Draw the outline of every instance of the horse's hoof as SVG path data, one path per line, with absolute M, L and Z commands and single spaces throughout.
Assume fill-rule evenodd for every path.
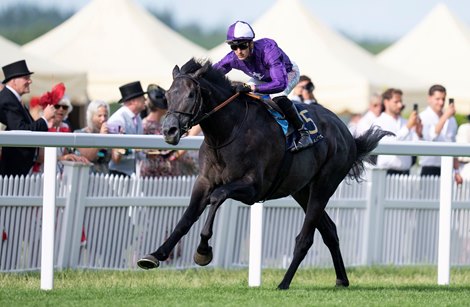
M 148 270 L 151 269 L 158 268 L 160 264 L 159 260 L 154 257 L 155 256 L 150 255 L 146 255 L 141 259 L 137 261 L 137 265 L 142 269 Z
M 280 290 L 287 290 L 289 289 L 289 285 L 287 285 L 282 283 L 278 285 L 277 289 Z
M 336 288 L 345 288 L 349 286 L 349 282 L 350 281 L 346 280 L 337 279 L 336 282 Z
M 212 260 L 213 258 L 213 254 L 211 249 L 208 254 L 204 255 L 199 253 L 196 251 L 193 258 L 194 258 L 195 263 L 199 265 L 200 266 L 205 266 L 209 264 Z

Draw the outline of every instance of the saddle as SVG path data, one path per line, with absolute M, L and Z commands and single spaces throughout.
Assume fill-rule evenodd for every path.
M 300 136 L 298 131 L 289 125 L 282 111 L 275 102 L 270 99 L 268 95 L 262 96 L 257 95 L 252 93 L 247 93 L 247 95 L 260 101 L 263 106 L 268 110 L 276 121 L 281 127 L 286 138 L 286 145 L 287 151 L 294 147 L 294 141 Z M 303 104 L 295 103 L 293 104 L 297 109 L 304 123 L 305 127 L 309 130 L 311 138 L 314 144 L 323 139 L 323 135 L 319 132 L 314 120 L 308 111 Z

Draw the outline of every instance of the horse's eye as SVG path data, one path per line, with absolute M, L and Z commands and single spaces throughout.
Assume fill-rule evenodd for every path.
M 193 91 L 191 91 L 188 96 L 188 98 L 194 98 L 194 96 L 195 96 Z

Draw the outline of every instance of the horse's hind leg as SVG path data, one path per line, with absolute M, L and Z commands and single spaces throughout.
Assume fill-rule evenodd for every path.
M 324 207 L 326 206 L 327 200 L 323 201 L 320 201 L 316 199 L 310 199 L 307 207 L 306 214 L 302 228 L 300 232 L 296 238 L 293 259 L 283 279 L 279 285 L 278 284 L 278 289 L 284 290 L 289 288 L 291 282 L 301 262 L 302 262 L 313 243 L 314 237 L 314 233 L 316 225 L 321 217 L 323 213 Z
M 336 274 L 336 286 L 343 286 L 347 287 L 349 283 L 346 272 L 341 253 L 340 251 L 339 240 L 337 233 L 336 226 L 329 216 L 325 210 L 320 219 L 316 228 L 318 229 L 322 237 L 323 241 L 328 248 L 332 257 L 333 262 Z M 310 192 L 309 188 L 306 188 L 293 195 L 294 198 L 300 205 L 306 214 L 307 212 L 307 206 Z
M 325 211 L 319 221 L 317 227 L 320 233 L 325 244 L 328 248 L 331 254 L 336 274 L 336 285 L 340 286 L 349 287 L 349 280 L 348 280 L 339 245 L 339 240 L 335 223 L 331 219 Z

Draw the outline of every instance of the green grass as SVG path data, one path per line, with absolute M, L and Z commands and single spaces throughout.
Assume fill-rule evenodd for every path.
M 409 267 L 403 268 L 385 267 L 347 269 L 351 285 L 348 289 L 334 288 L 335 276 L 332 269 L 303 269 L 298 271 L 289 290 L 285 291 L 275 290 L 283 275 L 285 270 L 262 270 L 262 286 L 258 288 L 249 288 L 247 284 L 247 270 L 194 269 L 177 271 L 171 270 L 137 271 L 65 271 L 56 273 L 54 289 L 50 291 L 40 291 L 40 273 L 14 274 L 0 273 L 0 306 L 271 306 L 418 306 L 464 306 L 470 304 L 470 268 L 461 268 L 451 270 L 451 286 L 437 286 L 437 275 L 435 267 Z

